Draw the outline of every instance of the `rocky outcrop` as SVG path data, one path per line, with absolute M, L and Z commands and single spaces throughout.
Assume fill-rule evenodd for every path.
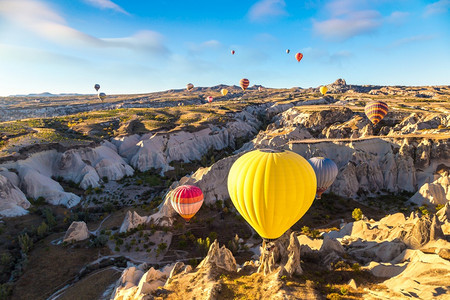
M 102 178 L 106 178 L 109 180 L 118 180 L 126 176 L 132 175 L 134 171 L 117 153 L 112 144 L 105 142 L 102 146 L 91 148 L 87 148 L 71 149 L 61 153 L 54 150 L 46 151 L 37 153 L 24 160 L 4 164 L 1 172 L 19 184 L 21 189 L 29 197 L 37 199 L 42 196 L 50 204 L 72 207 L 76 205 L 80 202 L 80 198 L 74 194 L 65 192 L 62 186 L 55 179 L 62 179 L 66 181 L 72 181 L 80 185 L 81 188 L 86 189 L 89 187 L 99 187 Z M 14 173 L 7 171 L 7 169 L 14 169 L 18 171 L 18 176 Z
M 196 132 L 189 132 L 183 131 L 167 134 L 156 134 L 147 139 L 140 140 L 137 145 L 139 149 L 136 153 L 130 160 L 131 164 L 136 168 L 142 171 L 148 170 L 152 168 L 161 170 L 161 174 L 172 169 L 168 164 L 172 161 L 181 161 L 186 162 L 198 160 L 211 149 L 220 150 L 229 147 L 234 148 L 236 139 L 254 134 L 257 128 L 251 126 L 249 122 L 240 121 L 232 123 L 227 127 L 222 127 L 211 126 Z
M 303 271 L 300 264 L 301 260 L 300 259 L 300 245 L 297 237 L 295 233 L 291 233 L 290 238 L 288 249 L 287 249 L 289 253 L 288 256 L 288 260 L 284 268 L 286 272 L 290 276 L 295 275 L 299 276 L 303 274 Z
M 20 189 L 15 185 L 12 182 L 9 178 L 3 175 L 0 175 L 0 216 L 7 217 L 13 217 L 20 216 L 24 215 L 28 213 L 27 209 L 30 207 L 30 203 L 26 197 Z M 14 181 L 15 181 L 13 177 L 9 176 Z
M 230 250 L 228 250 L 225 246 L 219 247 L 219 243 L 216 239 L 211 245 L 208 252 L 207 256 L 201 261 L 197 268 L 200 269 L 208 270 L 208 273 L 213 271 L 217 272 L 219 270 L 224 270 L 229 272 L 233 272 L 237 271 L 237 267 L 235 259 L 233 255 Z
M 410 201 L 420 206 L 426 204 L 440 205 L 444 205 L 450 202 L 450 182 L 449 171 L 444 172 L 439 174 L 435 173 L 434 177 L 437 178 L 432 182 L 423 184 L 417 192 L 411 197 Z
M 144 224 L 148 221 L 148 217 L 141 217 L 137 212 L 133 211 L 134 212 L 128 211 L 121 226 L 119 230 L 120 234 L 128 231 L 134 228 L 137 228 L 139 225 Z
M 70 225 L 63 239 L 64 242 L 72 242 L 81 241 L 89 238 L 89 232 L 86 223 L 82 221 L 81 222 L 77 222 L 75 221 Z
M 116 284 L 116 287 L 111 298 L 115 300 L 144 300 L 156 290 L 165 284 L 169 275 L 173 268 L 173 265 L 169 265 L 160 270 L 156 269 L 152 267 L 146 271 L 147 267 L 148 268 L 146 264 L 142 264 L 138 266 L 131 265 L 123 271 L 121 277 Z

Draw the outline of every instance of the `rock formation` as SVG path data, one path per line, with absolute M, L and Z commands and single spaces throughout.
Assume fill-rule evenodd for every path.
M 128 211 L 122 224 L 119 230 L 120 233 L 126 232 L 130 230 L 131 229 L 135 228 L 142 224 L 144 224 L 148 221 L 148 217 L 141 217 L 137 212 L 133 211 L 134 212 Z
M 63 241 L 66 242 L 72 242 L 81 241 L 89 238 L 89 232 L 86 223 L 82 221 L 79 222 L 75 221 L 70 225 L 64 237 Z
M 28 213 L 26 209 L 30 207 L 30 203 L 26 197 L 23 193 L 17 186 L 13 184 L 9 178 L 3 175 L 0 175 L 0 216 L 9 217 L 14 217 L 24 215 Z

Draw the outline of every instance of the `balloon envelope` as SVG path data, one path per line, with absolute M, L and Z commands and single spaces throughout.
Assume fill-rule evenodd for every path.
M 320 88 L 320 92 L 324 95 L 327 93 L 328 89 L 326 86 L 321 86 Z
M 317 181 L 317 185 L 316 198 L 320 199 L 323 192 L 331 186 L 335 179 L 338 173 L 338 169 L 336 164 L 330 159 L 322 157 L 313 157 L 308 160 L 315 172 Z
M 106 94 L 102 92 L 98 94 L 98 98 L 102 101 L 106 98 Z
M 187 90 L 189 91 L 193 89 L 194 87 L 195 86 L 191 83 L 188 83 L 186 86 Z
M 209 96 L 208 95 L 207 100 L 210 104 L 213 100 L 213 97 L 212 96 Z
M 227 89 L 221 89 L 221 93 L 223 96 L 227 95 L 228 91 Z
M 386 115 L 387 114 L 389 109 L 387 103 L 386 103 L 382 101 L 376 101 L 374 102 L 369 102 L 365 107 L 365 113 L 369 120 L 375 125 L 381 121 Z
M 281 236 L 305 214 L 313 202 L 316 190 L 316 177 L 313 169 L 306 159 L 291 151 L 279 151 L 268 149 L 250 151 L 235 161 L 228 174 L 228 189 L 231 200 L 238 211 L 247 222 L 257 231 L 260 236 L 266 239 L 275 239 Z
M 248 87 L 250 83 L 248 79 L 244 78 L 240 80 L 240 84 L 241 88 L 245 91 Z
M 231 54 L 234 55 L 235 54 L 235 50 L 231 50 Z
M 288 50 L 287 48 L 286 53 L 289 54 L 290 52 L 289 48 Z
M 295 56 L 295 57 L 298 62 L 300 62 L 303 57 L 303 54 L 301 53 L 297 53 Z
M 262 86 L 258 87 L 258 91 L 262 91 L 264 89 L 261 87 Z
M 201 189 L 195 186 L 187 185 L 183 185 L 178 187 L 171 192 L 170 198 L 172 206 L 176 212 L 188 222 L 198 211 L 201 207 L 204 201 L 204 197 Z
M 99 84 L 95 84 L 94 87 L 97 92 L 100 88 L 100 85 Z

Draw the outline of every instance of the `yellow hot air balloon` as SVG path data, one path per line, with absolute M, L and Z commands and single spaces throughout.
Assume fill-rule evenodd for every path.
M 228 91 L 227 89 L 221 89 L 221 93 L 223 96 L 227 95 Z
M 320 92 L 324 95 L 327 93 L 328 89 L 326 86 L 321 86 L 320 88 Z
M 231 168 L 228 175 L 228 189 L 230 197 L 237 210 L 243 217 L 256 231 L 263 239 L 277 239 L 282 235 L 304 215 L 313 203 L 317 187 L 316 176 L 314 170 L 307 160 L 294 152 L 282 150 L 260 149 L 245 154 L 236 161 Z

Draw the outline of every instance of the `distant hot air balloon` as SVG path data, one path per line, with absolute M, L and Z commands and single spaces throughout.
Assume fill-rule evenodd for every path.
M 386 115 L 388 112 L 388 106 L 385 102 L 379 101 L 374 101 L 376 102 L 371 102 L 365 105 L 365 113 L 369 120 L 375 125 L 381 121 Z
M 324 95 L 327 93 L 328 89 L 326 86 L 321 86 L 320 88 L 320 92 Z
M 306 159 L 292 151 L 282 150 L 260 149 L 246 153 L 234 162 L 228 174 L 228 189 L 230 197 L 237 210 L 242 216 L 255 230 L 263 239 L 277 239 L 282 235 L 305 214 L 313 202 L 316 189 L 316 177 L 313 169 Z
M 227 89 L 221 89 L 221 93 L 223 96 L 227 95 L 228 91 Z
M 98 94 L 98 98 L 102 101 L 106 98 L 106 94 L 102 92 Z
M 286 53 L 289 54 L 290 53 L 290 49 L 286 49 Z
M 201 207 L 203 202 L 204 197 L 201 189 L 195 186 L 187 185 L 182 185 L 173 190 L 170 195 L 171 204 L 175 211 L 188 222 L 198 211 Z
M 95 84 L 94 87 L 97 92 L 100 88 L 100 85 L 99 84 Z
M 209 96 L 208 95 L 207 100 L 210 104 L 213 100 L 213 97 L 212 96 Z
M 235 50 L 231 50 L 231 54 L 234 55 L 235 54 Z
M 295 57 L 298 62 L 300 62 L 303 57 L 303 54 L 301 53 L 297 53 L 295 56 Z
M 263 87 L 259 86 L 258 89 L 258 91 L 263 91 Z
M 195 86 L 191 83 L 189 83 L 186 85 L 186 89 L 189 91 L 191 91 L 194 87 Z
M 240 84 L 241 88 L 245 91 L 248 87 L 250 83 L 248 79 L 244 78 L 240 80 Z
M 331 186 L 335 179 L 338 173 L 338 169 L 336 164 L 330 159 L 322 157 L 313 157 L 308 160 L 315 172 L 317 181 L 317 185 L 316 198 L 320 199 L 323 192 Z

